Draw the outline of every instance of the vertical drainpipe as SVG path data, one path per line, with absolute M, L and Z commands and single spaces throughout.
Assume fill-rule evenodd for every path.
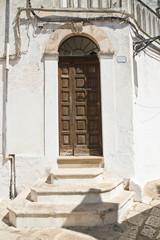
M 5 68 L 5 76 L 3 82 L 3 128 L 2 126 L 3 130 L 2 148 L 3 160 L 3 164 L 5 164 L 9 159 L 11 168 L 10 173 L 10 198 L 13 199 L 16 197 L 16 184 L 15 165 L 15 155 L 8 155 L 7 148 L 7 111 L 8 93 L 8 85 L 9 67 L 9 45 L 10 27 L 10 0 L 6 0 L 6 8 L 5 27 L 5 53 L 6 57 Z
M 8 91 L 8 84 L 9 66 L 9 37 L 10 19 L 10 0 L 6 0 L 6 14 L 5 31 L 5 53 L 6 57 L 5 70 L 5 75 L 3 83 L 3 138 L 2 145 L 3 159 L 3 163 L 4 163 L 8 160 L 7 147 L 7 105 L 8 95 L 7 97 Z

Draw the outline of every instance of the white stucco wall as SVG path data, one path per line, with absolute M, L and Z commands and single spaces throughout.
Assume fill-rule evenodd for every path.
M 21 49 L 23 53 L 20 59 L 10 62 L 8 93 L 7 116 L 7 150 L 9 154 L 15 154 L 16 158 L 16 182 L 17 192 L 21 191 L 25 187 L 29 187 L 36 179 L 44 174 L 47 174 L 52 165 L 56 165 L 58 144 L 58 137 L 57 132 L 54 137 L 57 142 L 53 142 L 53 148 L 50 141 L 47 142 L 45 138 L 50 131 L 45 126 L 45 114 L 49 115 L 49 109 L 47 108 L 53 100 L 50 92 L 50 100 L 46 106 L 45 89 L 45 84 L 49 84 L 53 87 L 51 75 L 55 76 L 55 72 L 58 66 L 54 66 L 47 72 L 46 67 L 49 65 L 44 64 L 44 55 L 46 46 L 50 36 L 60 25 L 56 24 L 45 25 L 43 30 L 38 29 L 35 21 L 25 20 L 25 14 L 22 14 L 24 18 L 21 25 L 22 47 Z M 127 177 L 133 176 L 134 172 L 132 151 L 133 147 L 132 108 L 132 92 L 131 73 L 130 50 L 129 29 L 127 25 L 107 22 L 93 23 L 105 33 L 111 43 L 111 47 L 113 52 L 112 63 L 113 75 L 111 80 L 113 87 L 113 93 L 112 97 L 113 101 L 112 109 L 115 115 L 115 119 L 111 119 L 115 134 L 111 145 L 105 145 L 105 163 L 107 172 L 115 173 Z M 10 36 L 11 44 L 10 53 L 14 55 L 17 38 L 16 40 L 13 29 L 16 10 L 17 7 L 25 6 L 25 1 L 13 1 L 11 7 L 11 27 Z M 50 112 L 54 122 L 54 116 L 58 119 L 58 103 L 53 105 L 54 111 Z M 10 172 L 10 167 L 8 163 L 8 168 L 2 167 L 3 172 L 7 171 L 7 175 L 3 174 L 3 178 L 6 183 Z M 125 63 L 117 63 L 117 56 L 125 56 L 127 60 Z M 33 0 L 33 7 L 39 7 L 40 2 L 36 3 Z M 104 103 L 109 104 L 104 91 Z M 56 153 L 46 157 L 46 151 Z M 4 40 L 3 36 L 0 40 L 4 46 Z M 110 138 L 106 133 L 108 140 L 109 144 Z M 108 108 L 108 116 L 110 113 L 110 108 Z M 0 32 L 4 32 L 4 27 Z M 1 76 L 2 81 L 5 76 Z M 108 125 L 106 129 L 111 127 Z M 49 73 L 50 77 L 47 77 Z
M 21 58 L 14 61 L 10 61 L 9 73 L 8 92 L 7 115 L 7 150 L 8 154 L 16 154 L 16 186 L 18 194 L 24 187 L 29 187 L 35 180 L 48 172 L 51 167 L 46 164 L 44 150 L 45 152 L 44 139 L 44 61 L 43 56 L 48 39 L 52 30 L 46 31 L 45 34 L 35 27 L 35 23 L 28 20 L 22 20 L 21 29 L 22 44 L 21 49 L 22 53 Z M 15 28 L 17 8 L 20 7 L 26 7 L 26 0 L 19 1 L 15 0 L 11 1 L 10 12 L 10 54 L 15 54 L 17 46 L 17 39 L 16 32 L 17 28 Z M 10 170 L 11 172 L 10 162 L 4 163 L 1 155 L 0 158 L 0 178 L 1 176 L 0 188 L 1 192 L 0 199 L 9 197 L 10 179 Z M 2 119 L 3 113 L 2 109 L 3 99 L 3 83 L 5 76 L 5 61 L 1 60 L 0 63 L 0 112 L 0 155 L 2 152 Z M 1 22 L 0 35 L 0 42 L 1 46 L 0 51 L 0 57 L 4 57 L 5 41 L 5 2 L 0 2 L 0 18 Z M 44 7 L 52 7 L 52 0 L 51 2 Z M 26 14 L 21 14 L 22 19 L 26 19 Z M 40 0 L 35 7 L 40 7 Z M 34 5 L 37 1 L 33 1 Z
M 135 155 L 136 163 L 136 176 L 140 182 L 144 182 L 159 178 L 160 174 L 160 150 L 159 146 L 160 140 L 160 82 L 160 57 L 156 54 L 152 54 L 154 53 L 146 49 L 146 53 L 141 52 L 135 59 L 135 63 L 137 66 L 137 81 L 136 85 L 137 91 L 137 96 L 135 99 L 134 111 L 135 117 L 135 149 L 136 157 Z
M 91 23 L 101 30 L 111 43 L 111 55 L 106 59 L 100 56 L 101 79 L 103 79 L 102 93 L 103 101 L 102 116 L 105 142 L 103 151 L 105 158 L 105 162 L 106 174 L 117 174 L 123 177 L 131 178 L 135 177 L 142 182 L 159 177 L 159 134 L 160 130 L 159 123 L 160 96 L 159 91 L 160 88 L 158 79 L 159 73 L 159 60 L 155 60 L 156 56 L 151 56 L 141 53 L 135 59 L 138 67 L 133 66 L 133 60 L 132 41 L 130 35 L 130 28 L 126 24 L 107 21 L 103 22 L 94 22 Z M 57 74 L 58 60 L 50 58 L 44 58 L 45 50 L 50 37 L 54 34 L 55 30 L 61 27 L 64 24 L 45 24 L 41 31 L 37 26 L 37 22 L 30 19 L 26 20 L 26 16 L 23 12 L 21 21 L 22 53 L 21 58 L 10 62 L 8 93 L 7 116 L 7 149 L 9 154 L 15 154 L 16 158 L 16 184 L 18 193 L 25 187 L 29 187 L 39 176 L 47 175 L 52 165 L 56 165 L 58 150 L 58 98 L 55 91 L 58 88 L 56 82 Z M 14 0 L 11 4 L 10 54 L 14 54 L 17 46 L 17 38 L 15 32 L 16 28 L 14 27 L 17 7 L 26 7 L 26 1 Z M 3 164 L 2 157 L 0 157 L 0 172 L 1 180 L 0 187 L 1 193 L 0 198 L 8 197 L 9 193 L 10 167 L 10 163 Z M 2 106 L 4 71 L 5 62 L 0 60 L 0 154 L 2 154 Z M 4 53 L 4 42 L 5 4 L 0 3 L 0 18 L 2 25 L 0 29 L 0 58 Z M 47 2 L 34 0 L 32 3 L 33 7 L 39 7 L 42 5 L 47 8 L 51 8 L 53 4 L 52 0 Z M 117 58 L 122 56 L 126 58 L 126 62 L 122 63 L 118 62 Z M 49 91 L 49 98 L 45 97 Z M 54 98 L 52 96 L 51 90 L 53 90 Z M 51 105 L 53 105 L 53 109 L 49 110 Z M 134 77 L 138 84 L 134 83 Z M 71 26 L 66 25 L 66 29 Z

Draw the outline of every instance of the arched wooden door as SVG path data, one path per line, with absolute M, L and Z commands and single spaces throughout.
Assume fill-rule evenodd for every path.
M 102 145 L 101 110 L 100 83 L 99 62 L 96 54 L 91 55 L 81 56 L 60 56 L 59 63 L 59 135 L 60 155 L 70 155 L 79 156 L 83 155 L 102 156 Z

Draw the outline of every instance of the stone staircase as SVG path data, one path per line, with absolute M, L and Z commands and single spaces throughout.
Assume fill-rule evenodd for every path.
M 19 228 L 26 227 L 44 227 L 53 226 L 58 227 L 81 226 L 102 226 L 110 223 L 120 222 L 122 217 L 131 205 L 132 204 L 133 192 L 125 191 L 123 188 L 123 180 L 119 178 L 103 178 L 103 168 L 101 168 L 103 160 L 99 161 L 94 159 L 93 161 L 85 159 L 80 165 L 79 161 L 83 161 L 80 159 L 74 162 L 72 159 L 67 159 L 65 163 L 65 158 L 58 162 L 58 168 L 52 170 L 48 179 L 40 179 L 27 191 L 22 192 L 11 204 L 8 208 L 9 210 L 9 220 L 14 226 Z M 87 164 L 92 165 L 92 168 L 88 168 Z M 77 168 L 78 164 L 82 168 Z

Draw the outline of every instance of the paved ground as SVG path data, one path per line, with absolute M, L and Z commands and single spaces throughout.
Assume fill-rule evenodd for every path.
M 17 229 L 9 225 L 7 213 L 7 208 L 8 202 L 4 201 L 0 203 L 0 240 L 97 240 L 148 240 L 152 239 L 156 240 L 160 240 L 160 184 L 160 180 L 148 184 L 145 190 L 145 197 L 143 203 L 134 203 L 133 207 L 128 211 L 121 224 L 115 223 L 116 224 L 107 225 L 103 227 L 77 228 L 76 227 L 69 230 L 57 228 L 47 228 L 21 229 Z

